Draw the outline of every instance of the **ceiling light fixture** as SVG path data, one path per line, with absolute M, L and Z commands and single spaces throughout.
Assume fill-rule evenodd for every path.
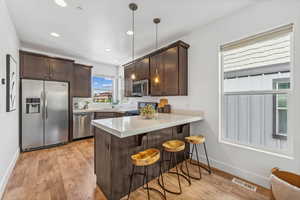
M 55 37 L 60 37 L 60 34 L 53 32 L 49 34 L 52 36 Z
M 158 49 L 158 25 L 161 21 L 160 18 L 154 18 L 153 21 L 155 25 L 156 29 L 156 49 Z M 156 75 L 154 79 L 154 83 L 157 84 L 160 82 L 160 78 L 159 76 L 157 63 L 156 61 L 156 66 L 155 73 Z
M 66 4 L 65 0 L 54 0 L 56 4 L 60 6 L 61 7 L 66 7 L 67 6 L 67 2 Z
M 134 19 L 135 21 L 134 14 L 135 12 L 138 8 L 137 4 L 133 3 L 131 3 L 130 2 L 129 7 L 132 12 L 132 33 L 136 33 L 135 32 L 134 28 L 135 22 Z M 132 62 L 134 62 L 134 48 L 135 42 L 134 44 L 135 40 L 135 34 L 133 34 L 132 37 Z M 133 80 L 137 79 L 136 78 L 135 72 L 131 74 L 131 79 Z
M 132 35 L 135 33 L 131 30 L 128 30 L 126 33 L 126 34 L 131 36 Z
M 108 48 L 104 50 L 107 52 L 110 52 L 112 50 Z

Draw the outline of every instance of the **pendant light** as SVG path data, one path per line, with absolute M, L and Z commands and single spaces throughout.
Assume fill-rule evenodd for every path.
M 130 2 L 129 7 L 132 12 L 132 33 L 133 31 L 132 40 L 132 62 L 134 62 L 134 48 L 135 42 L 134 44 L 135 40 L 135 33 L 134 24 L 135 26 L 134 22 L 135 24 L 134 18 L 135 20 L 134 15 L 135 12 L 138 8 L 137 4 L 133 3 L 131 3 Z M 136 79 L 136 76 L 134 71 L 131 75 L 131 79 L 134 80 Z
M 158 25 L 161 21 L 160 18 L 154 18 L 153 21 L 155 25 L 156 31 L 156 49 L 158 49 Z M 160 81 L 158 70 L 158 65 L 156 61 L 155 77 L 154 80 L 155 85 L 156 83 L 157 85 Z

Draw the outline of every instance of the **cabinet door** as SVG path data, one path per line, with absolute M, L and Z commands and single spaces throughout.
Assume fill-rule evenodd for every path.
M 145 58 L 141 60 L 136 63 L 135 71 L 136 73 L 137 80 L 142 80 L 149 79 L 149 58 Z
M 159 54 L 158 54 L 151 57 L 150 60 L 150 94 L 153 96 L 162 96 L 163 94 L 164 88 L 163 90 L 164 82 L 164 69 L 163 58 L 164 52 Z
M 74 64 L 74 88 L 73 93 L 74 97 L 91 97 L 91 67 L 86 66 L 77 64 Z
M 71 81 L 73 76 L 73 63 L 74 62 L 65 60 L 57 59 L 49 59 L 50 63 L 50 77 L 52 80 L 61 81 Z
M 174 47 L 167 50 L 163 53 L 164 76 L 163 78 L 164 80 L 164 87 L 163 95 L 173 96 L 178 95 L 179 91 L 179 83 L 178 58 L 178 47 Z
M 135 74 L 135 70 L 134 66 L 127 66 L 126 68 L 125 66 L 124 73 L 125 82 L 124 91 L 125 89 L 124 93 L 125 97 L 129 97 L 132 96 L 132 85 L 133 81 L 131 77 L 134 72 Z
M 28 54 L 23 52 L 20 52 L 21 62 L 21 71 L 20 69 L 21 75 L 20 73 L 21 78 L 28 78 L 33 79 L 48 80 L 49 78 L 49 65 L 48 58 L 46 57 L 41 56 L 32 54 Z

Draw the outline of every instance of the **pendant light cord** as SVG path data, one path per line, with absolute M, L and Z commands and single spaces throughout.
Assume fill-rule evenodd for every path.
M 156 50 L 158 47 L 158 24 L 156 24 Z
M 133 33 L 132 42 L 132 61 L 134 61 L 134 53 L 135 39 L 135 32 L 134 28 L 135 24 L 134 12 L 136 11 L 132 10 L 132 29 Z

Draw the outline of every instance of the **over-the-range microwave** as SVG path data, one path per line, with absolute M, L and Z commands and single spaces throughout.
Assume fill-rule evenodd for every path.
M 148 80 L 141 80 L 139 81 L 134 81 L 132 85 L 132 95 L 135 96 L 141 97 L 144 96 L 148 96 L 149 94 L 149 84 Z

